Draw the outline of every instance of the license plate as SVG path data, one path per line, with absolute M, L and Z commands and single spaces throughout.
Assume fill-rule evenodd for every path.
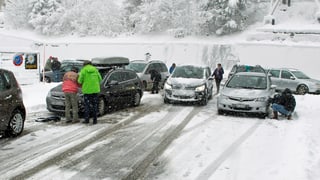
M 233 107 L 238 108 L 247 108 L 248 106 L 244 104 L 234 104 Z

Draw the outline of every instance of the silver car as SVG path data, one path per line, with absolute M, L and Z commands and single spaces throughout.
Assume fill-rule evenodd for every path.
M 301 71 L 297 69 L 281 68 L 279 69 L 270 69 L 269 72 L 270 77 L 271 75 L 272 84 L 276 85 L 276 90 L 278 91 L 282 91 L 286 88 L 288 88 L 293 92 L 297 93 L 298 94 L 315 93 L 319 94 L 320 92 L 320 81 L 315 79 L 310 78 Z
M 274 95 L 275 91 L 275 86 L 271 86 L 271 80 L 267 73 L 251 72 L 238 72 L 228 79 L 225 85 L 221 90 L 218 96 L 217 100 L 217 104 L 218 114 L 222 114 L 225 112 L 231 112 L 252 113 L 260 115 L 262 117 L 268 116 L 269 112 L 270 105 L 268 99 Z
M 151 74 L 149 73 L 153 70 L 157 70 L 161 75 L 161 80 L 159 84 L 161 87 L 162 88 L 166 80 L 169 76 L 168 68 L 167 67 L 165 63 L 159 60 L 146 61 L 144 60 L 132 60 L 134 61 L 130 61 L 129 65 L 126 66 L 126 69 L 130 69 L 135 71 L 138 75 L 142 82 L 144 87 L 144 90 L 151 90 L 153 85 L 153 83 L 151 79 Z
M 184 66 L 177 66 L 170 77 L 169 77 L 164 86 L 164 103 L 175 102 L 197 102 L 203 105 L 206 105 L 208 101 L 212 96 L 213 88 L 213 82 L 212 84 L 213 79 L 211 75 L 210 67 L 206 66 L 182 65 Z

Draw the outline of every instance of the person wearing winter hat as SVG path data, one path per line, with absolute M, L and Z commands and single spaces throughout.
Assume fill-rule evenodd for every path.
M 278 119 L 278 112 L 286 116 L 288 120 L 291 120 L 292 118 L 292 114 L 295 108 L 296 104 L 295 98 L 294 97 L 290 89 L 286 88 L 280 95 L 275 95 L 275 97 L 270 100 L 272 104 L 271 107 L 273 110 L 273 119 Z

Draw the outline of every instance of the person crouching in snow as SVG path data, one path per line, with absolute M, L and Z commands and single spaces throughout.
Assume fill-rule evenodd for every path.
M 273 110 L 273 119 L 278 119 L 278 112 L 286 116 L 288 120 L 291 120 L 292 118 L 292 114 L 295 108 L 296 104 L 295 98 L 294 97 L 290 89 L 286 88 L 281 94 L 278 94 L 273 97 L 275 98 L 271 98 L 270 101 L 272 103 L 271 107 Z

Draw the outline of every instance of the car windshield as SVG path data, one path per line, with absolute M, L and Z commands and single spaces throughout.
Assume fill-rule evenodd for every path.
M 297 77 L 295 78 L 302 79 L 310 79 L 310 77 L 309 77 L 302 72 L 300 71 L 290 71 Z
M 239 65 L 236 71 L 237 72 L 260 72 L 265 73 L 265 71 L 261 66 L 257 66 L 243 65 Z
M 267 81 L 266 77 L 262 76 L 257 76 L 239 75 L 234 75 L 230 81 L 228 82 L 226 86 L 230 88 L 236 88 L 253 89 L 266 89 L 267 87 Z
M 131 63 L 125 67 L 127 68 L 125 69 L 130 69 L 138 73 L 141 73 L 143 71 L 147 64 L 145 63 Z
M 204 75 L 204 69 L 200 67 L 188 66 L 184 66 L 182 67 L 176 67 L 172 75 L 172 77 L 177 78 L 190 78 L 203 79 Z

